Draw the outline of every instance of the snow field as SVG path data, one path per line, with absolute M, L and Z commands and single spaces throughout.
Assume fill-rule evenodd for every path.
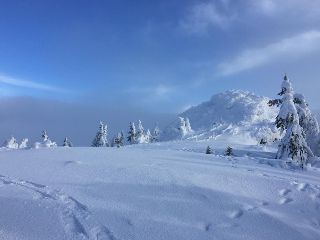
M 262 149 L 258 147 L 241 145 L 233 146 L 238 157 L 226 157 L 221 155 L 227 142 L 212 141 L 196 142 L 182 141 L 140 145 L 120 148 L 71 148 L 23 149 L 0 151 L 0 190 L 2 206 L 0 212 L 0 239 L 162 239 L 320 239 L 320 173 L 318 168 L 311 168 L 307 171 L 285 166 L 282 160 L 271 159 L 276 154 L 272 147 Z M 203 154 L 208 144 L 217 155 L 209 155 Z M 249 156 L 243 157 L 247 151 L 252 151 Z

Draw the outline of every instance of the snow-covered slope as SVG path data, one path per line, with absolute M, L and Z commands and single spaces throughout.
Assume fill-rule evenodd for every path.
M 164 239 L 188 239 L 193 240 L 204 239 L 288 239 L 292 240 L 311 239 L 320 239 L 320 219 L 319 215 L 320 197 L 320 173 L 317 168 L 311 168 L 307 171 L 292 168 L 281 160 L 271 159 L 275 153 L 252 146 L 252 154 L 248 157 L 226 157 L 219 155 L 209 155 L 195 152 L 201 149 L 205 150 L 207 142 L 197 142 L 196 150 L 192 141 L 179 141 L 129 146 L 122 148 L 48 148 L 24 150 L 0 150 L 0 239 L 38 240 L 49 239 Z M 238 146 L 234 152 L 239 156 L 248 151 L 248 146 Z M 223 145 L 217 140 L 210 140 L 214 153 L 221 151 L 213 146 Z
M 237 90 L 229 90 L 229 91 L 212 96 L 211 100 L 200 104 L 198 106 L 192 107 L 180 115 L 180 117 L 190 119 L 191 128 L 195 131 L 187 135 L 184 135 L 184 139 L 210 139 L 225 135 L 232 136 L 233 139 L 237 139 L 240 141 L 245 141 L 251 144 L 258 142 L 262 139 L 269 141 L 273 141 L 275 138 L 279 137 L 278 133 L 273 124 L 279 110 L 275 107 L 269 107 L 267 103 L 270 99 L 266 97 L 258 96 L 249 92 Z M 172 129 L 175 129 L 179 120 L 177 120 L 165 129 L 162 140 L 171 140 L 178 139 L 172 134 Z

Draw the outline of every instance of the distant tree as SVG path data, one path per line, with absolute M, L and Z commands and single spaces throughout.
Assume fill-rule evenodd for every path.
M 24 138 L 19 146 L 19 148 L 27 148 L 28 138 L 25 138 L 25 140 Z
M 161 133 L 162 133 L 158 126 L 158 122 L 157 122 L 153 131 L 153 140 L 151 141 L 156 142 L 160 139 L 159 138 Z
M 62 146 L 65 147 L 73 147 L 73 145 L 70 141 L 69 142 L 67 138 L 65 138 L 63 143 Z
M 134 122 L 130 123 L 130 129 L 128 133 L 127 139 L 130 144 L 136 144 L 136 140 L 137 134 L 134 123 L 132 123 Z
M 115 136 L 113 140 L 113 147 L 115 147 L 119 148 L 123 146 L 123 141 L 124 137 L 123 132 L 121 132 L 116 135 Z
M 234 156 L 233 151 L 233 149 L 232 148 L 228 146 L 226 151 L 225 154 L 227 156 Z
M 263 145 L 267 144 L 267 141 L 262 138 L 261 137 L 260 144 Z
M 192 131 L 189 119 L 187 117 L 185 120 L 185 128 L 186 132 L 188 132 Z
M 5 142 L 2 146 L 2 147 L 14 149 L 17 149 L 19 146 L 16 140 L 12 135 L 11 138 L 6 141 Z
M 51 140 L 49 138 L 46 130 L 44 130 L 42 134 L 43 141 Z
M 146 134 L 142 125 L 141 121 L 139 119 L 138 121 L 138 127 L 137 131 L 136 136 L 137 143 L 145 143 L 147 142 L 146 138 Z
M 100 120 L 100 125 L 98 133 L 96 135 L 95 139 L 93 140 L 92 147 L 106 147 L 108 146 L 107 135 L 107 125 L 104 126 L 102 122 Z
M 209 146 L 207 146 L 206 153 L 207 154 L 212 154 L 212 152 Z
M 151 134 L 149 129 L 148 129 L 145 135 L 145 142 L 147 143 L 151 143 L 153 140 L 153 136 Z

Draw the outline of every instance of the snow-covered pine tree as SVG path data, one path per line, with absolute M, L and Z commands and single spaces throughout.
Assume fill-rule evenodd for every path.
M 114 144 L 113 142 L 114 148 L 115 146 L 119 148 L 123 146 L 123 141 L 124 135 L 123 137 L 123 132 L 118 133 L 116 136 L 115 134 L 114 140 Z
M 2 146 L 3 147 L 13 149 L 17 149 L 19 146 L 16 140 L 12 135 L 11 138 L 6 141 L 5 142 Z
M 93 140 L 92 147 L 106 147 L 108 146 L 107 135 L 107 124 L 105 127 L 101 121 L 100 120 L 100 125 L 98 133 L 96 135 L 95 139 Z
M 297 112 L 299 117 L 299 124 L 303 129 L 305 133 L 307 143 L 314 155 L 319 156 L 320 154 L 319 130 L 319 127 L 318 122 L 316 118 L 311 112 L 305 100 L 305 96 L 302 94 L 296 94 L 298 93 L 294 94 L 294 102 L 296 105 Z
M 25 138 L 25 140 L 24 138 L 19 146 L 19 148 L 27 148 L 28 138 Z
M 234 156 L 233 151 L 233 149 L 232 148 L 228 146 L 226 151 L 225 154 L 227 156 Z
M 108 133 L 107 129 L 107 125 L 105 125 L 103 129 L 103 134 L 101 139 L 101 143 L 103 147 L 108 147 L 109 145 L 107 138 L 107 133 Z
M 187 132 L 188 132 L 192 131 L 189 119 L 187 117 L 185 120 L 185 128 Z
M 49 138 L 46 130 L 44 130 L 42 134 L 43 141 L 45 141 L 49 140 Z
M 38 149 L 36 148 L 52 147 L 56 147 L 57 145 L 57 143 L 56 142 L 52 142 L 48 136 L 47 132 L 45 129 L 42 134 L 42 136 L 43 140 L 41 144 L 40 142 L 35 142 L 33 146 L 33 148 L 34 148 Z
M 138 124 L 137 135 L 136 133 L 137 137 L 136 136 L 137 143 L 146 143 L 146 140 L 145 133 L 144 129 L 140 120 L 138 120 Z
M 127 140 L 130 144 L 136 144 L 136 140 L 137 134 L 134 123 L 132 123 L 134 122 L 130 123 L 130 129 L 128 133 Z
M 207 146 L 206 153 L 207 154 L 212 154 L 212 152 L 209 146 Z
M 147 131 L 145 135 L 145 142 L 147 143 L 151 143 L 153 140 L 153 136 L 151 134 L 149 129 L 147 129 Z
M 286 131 L 285 135 L 282 139 L 278 150 L 276 158 L 279 159 L 285 159 L 289 158 L 299 163 L 302 168 L 308 160 L 308 158 L 313 156 L 312 152 L 308 146 L 305 138 L 305 134 L 302 127 L 299 124 L 299 117 L 296 108 L 294 104 L 294 92 L 290 81 L 286 74 L 283 81 L 281 87 L 282 89 L 279 95 L 284 97 L 280 100 L 282 102 L 278 116 L 276 118 L 276 126 L 281 129 L 281 132 Z
M 62 147 L 69 147 L 69 143 L 67 139 L 67 136 L 64 140 L 63 145 L 62 143 Z
M 158 126 L 158 122 L 157 122 L 153 131 L 153 142 L 157 142 L 159 139 L 161 133 L 162 133 Z
M 110 143 L 110 147 L 115 147 L 116 145 L 115 141 L 116 142 L 117 135 L 113 135 L 115 136 L 111 139 Z

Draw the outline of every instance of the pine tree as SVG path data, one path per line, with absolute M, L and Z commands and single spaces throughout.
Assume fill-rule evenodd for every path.
M 124 140 L 123 132 L 118 133 L 116 136 L 115 134 L 113 146 L 115 146 L 119 148 L 123 146 L 123 138 Z
M 299 163 L 302 168 L 308 160 L 308 158 L 313 156 L 312 152 L 308 146 L 305 138 L 305 134 L 303 129 L 299 123 L 299 117 L 296 108 L 294 104 L 294 94 L 292 86 L 290 81 L 286 74 L 281 87 L 282 89 L 279 95 L 284 97 L 280 100 L 282 102 L 278 116 L 276 118 L 276 126 L 281 129 L 281 132 L 286 131 L 284 136 L 281 141 L 277 154 L 277 159 L 285 159 L 290 158 L 295 161 Z
M 299 117 L 299 124 L 303 129 L 305 133 L 305 137 L 308 145 L 313 153 L 318 156 L 320 155 L 320 144 L 318 140 L 319 134 L 319 127 L 318 122 L 316 118 L 311 112 L 306 101 L 305 100 L 305 96 L 302 94 L 296 94 L 298 93 L 294 94 L 294 102 L 296 105 L 297 112 Z
M 12 135 L 11 138 L 6 141 L 5 142 L 2 146 L 2 147 L 14 149 L 17 149 L 19 146 L 16 140 Z
M 128 133 L 127 139 L 130 144 L 136 144 L 136 137 L 137 135 L 134 123 L 132 123 L 134 122 L 130 123 L 130 129 Z
M 149 129 L 148 129 L 145 135 L 146 144 L 147 143 L 151 143 L 153 140 L 153 136 L 151 134 Z
M 19 148 L 27 148 L 28 138 L 25 138 L 25 140 L 24 138 L 19 146 Z
M 67 138 L 65 138 L 63 143 L 62 146 L 65 147 L 69 147 L 68 141 Z
M 140 120 L 138 120 L 138 129 L 136 135 L 137 144 L 138 143 L 146 143 L 146 135 L 144 129 Z
M 188 118 L 186 118 L 185 121 L 185 128 L 187 132 L 190 132 L 192 130 L 191 127 L 190 122 Z
M 137 135 L 144 135 L 144 129 L 140 120 L 138 120 L 138 128 Z
M 225 154 L 227 156 L 234 156 L 233 151 L 233 149 L 232 148 L 228 146 L 226 151 Z
M 212 154 L 212 152 L 209 146 L 208 146 L 206 150 L 206 154 Z
M 153 142 L 157 142 L 158 141 L 161 134 L 162 133 L 158 126 L 158 122 L 157 122 L 154 129 L 153 134 Z
M 100 120 L 100 125 L 98 133 L 96 135 L 95 139 L 93 140 L 92 147 L 106 147 L 108 146 L 107 135 L 107 124 L 105 127 L 101 121 Z
M 46 130 L 44 130 L 42 134 L 43 141 L 51 140 L 49 138 Z

